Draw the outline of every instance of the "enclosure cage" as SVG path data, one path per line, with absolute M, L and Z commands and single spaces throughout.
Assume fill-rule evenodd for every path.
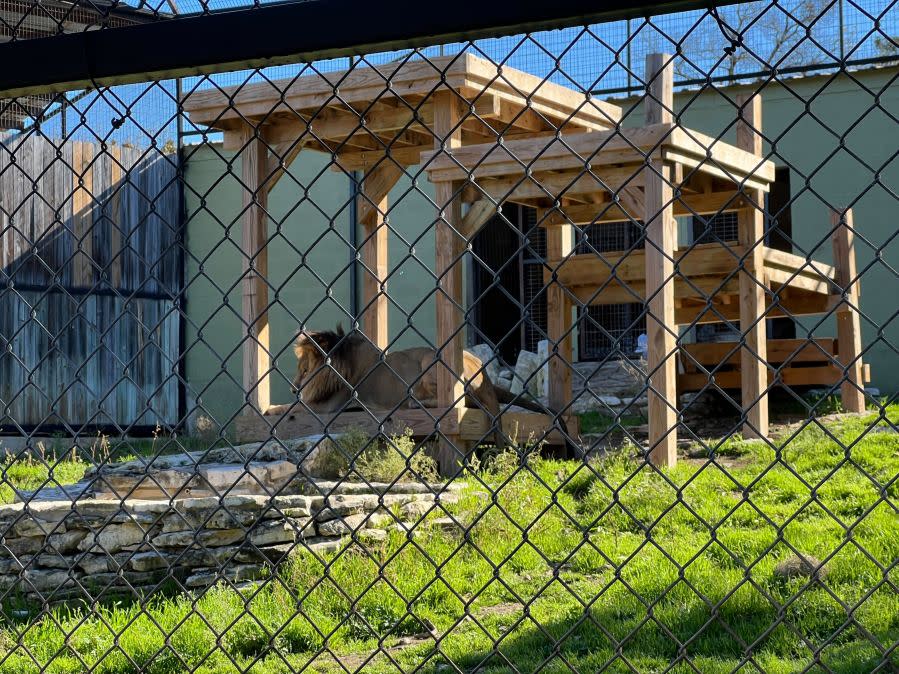
M 414 3 L 315 2 L 3 0 L 0 16 L 0 243 L 0 672 L 638 672 L 899 672 L 897 354 L 899 239 L 893 217 L 899 192 L 899 8 L 882 0 L 760 0 L 741 2 L 455 4 L 433 13 Z

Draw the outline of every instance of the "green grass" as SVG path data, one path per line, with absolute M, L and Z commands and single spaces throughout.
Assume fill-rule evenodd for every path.
M 580 423 L 580 432 L 583 434 L 594 434 L 603 433 L 613 428 L 632 428 L 647 423 L 643 417 L 636 415 L 624 415 L 617 421 L 613 416 L 596 411 L 591 411 L 586 413 L 579 415 Z
M 78 482 L 90 466 L 108 462 L 128 461 L 139 456 L 150 457 L 163 454 L 207 450 L 222 443 L 218 441 L 187 436 L 177 437 L 132 438 L 120 440 L 100 436 L 82 439 L 75 448 L 61 438 L 49 438 L 35 441 L 33 451 L 23 450 L 17 453 L 2 454 L 3 446 L 0 437 L 0 504 L 12 503 L 15 499 L 15 491 L 31 491 L 40 488 L 51 488 Z
M 899 600 L 882 571 L 898 558 L 899 434 L 864 432 L 878 421 L 874 416 L 805 429 L 776 448 L 735 438 L 719 444 L 708 457 L 681 460 L 676 468 L 662 473 L 626 455 L 587 465 L 528 457 L 523 465 L 498 460 L 465 478 L 469 486 L 450 511 L 469 526 L 467 537 L 425 530 L 412 543 L 400 532 L 366 553 L 351 547 L 323 561 L 301 552 L 271 581 L 241 592 L 220 585 L 199 596 L 157 597 L 144 604 L 109 605 L 93 612 L 75 606 L 1 625 L 0 631 L 1 673 L 25 674 L 36 671 L 117 673 L 338 672 L 456 671 L 446 661 L 466 672 L 696 672 L 836 672 L 844 674 L 899 670 L 899 655 L 882 655 L 899 641 Z M 829 574 L 822 584 L 782 580 L 772 572 L 778 562 L 791 554 L 790 546 L 828 562 Z M 399 639 L 422 632 L 430 624 L 440 636 L 439 653 L 432 640 L 394 649 Z M 888 410 L 893 423 L 899 418 L 899 407 Z M 896 570 L 886 575 L 895 586 Z

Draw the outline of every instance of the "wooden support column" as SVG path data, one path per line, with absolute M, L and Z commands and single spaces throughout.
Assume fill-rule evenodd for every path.
M 571 414 L 570 406 L 573 398 L 572 383 L 573 346 L 572 331 L 573 324 L 572 315 L 573 305 L 560 282 L 554 281 L 547 286 L 547 328 L 550 346 L 549 377 L 549 406 L 552 411 L 568 416 Z M 573 226 L 565 224 L 546 227 L 547 261 L 553 270 L 557 270 L 567 255 L 571 253 L 573 245 Z
M 436 223 L 436 253 L 435 268 L 439 281 L 439 291 L 436 298 L 436 337 L 439 357 L 442 363 L 437 370 L 437 401 L 440 408 L 463 408 L 465 404 L 465 387 L 463 381 L 463 295 L 462 280 L 464 241 L 455 229 L 462 220 L 461 182 L 450 181 L 435 183 L 435 199 L 439 211 Z M 463 111 L 458 95 L 452 92 L 440 91 L 433 95 L 435 148 L 449 153 L 461 146 L 461 122 Z M 453 475 L 458 471 L 459 453 L 466 451 L 459 437 L 445 434 L 438 451 L 438 461 L 441 475 Z
M 384 286 L 389 272 L 389 252 L 388 247 L 389 229 L 385 219 L 389 204 L 389 193 L 402 174 L 402 169 L 392 162 L 383 163 L 368 173 L 363 180 L 358 209 L 363 238 L 362 259 L 364 266 L 362 277 L 362 317 L 363 333 L 379 348 L 385 351 L 389 342 L 388 310 L 389 302 Z
M 766 438 L 769 431 L 767 357 L 767 337 L 765 313 L 766 293 L 764 278 L 764 197 L 761 190 L 744 188 L 746 206 L 738 211 L 738 243 L 747 250 L 743 271 L 739 274 L 740 296 L 740 329 L 743 346 L 741 350 L 741 401 L 744 416 L 743 435 L 748 438 Z M 740 109 L 736 131 L 738 147 L 762 158 L 762 100 L 760 94 L 742 94 L 737 96 L 736 101 Z
M 852 210 L 848 209 L 842 212 L 833 211 L 830 216 L 833 227 L 832 240 L 834 264 L 836 275 L 835 280 L 844 297 L 836 309 L 838 348 L 838 358 L 841 365 L 845 370 L 845 378 L 841 385 L 841 398 L 844 409 L 850 412 L 861 413 L 865 411 L 864 376 L 862 352 L 860 316 L 858 309 L 860 298 L 860 283 L 857 279 L 857 270 L 854 245 L 854 231 Z
M 676 247 L 677 229 L 673 211 L 673 166 L 654 157 L 645 170 L 645 216 L 646 230 L 645 263 L 646 292 L 648 299 L 647 333 L 648 343 L 648 368 L 651 388 L 648 392 L 649 414 L 649 459 L 654 465 L 670 467 L 676 465 L 677 423 L 676 363 L 677 329 L 674 318 L 675 303 L 674 294 L 673 262 Z M 646 60 L 646 75 L 648 82 L 648 95 L 644 101 L 646 125 L 673 122 L 673 69 L 670 56 L 663 54 L 649 54 Z
M 264 185 L 267 167 L 267 147 L 254 133 L 255 129 L 248 125 L 238 132 L 241 136 L 241 179 L 243 184 L 242 247 L 242 267 L 243 279 L 242 316 L 245 331 L 243 349 L 243 384 L 248 403 L 259 413 L 264 413 L 270 406 L 270 380 L 268 375 L 271 365 L 268 314 L 267 201 L 268 193 Z

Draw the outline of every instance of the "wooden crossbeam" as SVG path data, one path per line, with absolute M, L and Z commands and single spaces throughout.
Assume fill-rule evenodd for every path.
M 538 224 L 545 226 L 568 223 L 577 225 L 634 220 L 641 220 L 644 214 L 642 210 L 623 210 L 608 200 L 600 203 L 582 204 L 575 204 L 548 212 L 545 218 Z M 709 215 L 739 209 L 745 203 L 742 198 L 730 191 L 707 194 L 697 194 L 683 195 L 674 199 L 673 206 L 675 216 Z

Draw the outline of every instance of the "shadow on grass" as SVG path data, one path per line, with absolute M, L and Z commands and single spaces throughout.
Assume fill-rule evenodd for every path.
M 692 672 L 700 671 L 706 674 L 738 671 L 767 672 L 831 672 L 835 674 L 869 674 L 875 671 L 899 671 L 899 654 L 895 649 L 899 628 L 874 636 L 878 644 L 872 643 L 861 629 L 837 621 L 830 631 L 823 624 L 810 631 L 800 620 L 776 622 L 776 610 L 762 608 L 728 611 L 726 604 L 716 615 L 709 609 L 694 607 L 679 614 L 677 622 L 656 620 L 651 609 L 638 613 L 623 614 L 619 607 L 603 606 L 601 599 L 590 610 L 540 623 L 519 613 L 506 631 L 491 629 L 495 648 L 453 656 L 454 664 L 466 672 L 493 673 L 513 671 L 550 673 L 578 671 L 629 672 L 639 671 Z

